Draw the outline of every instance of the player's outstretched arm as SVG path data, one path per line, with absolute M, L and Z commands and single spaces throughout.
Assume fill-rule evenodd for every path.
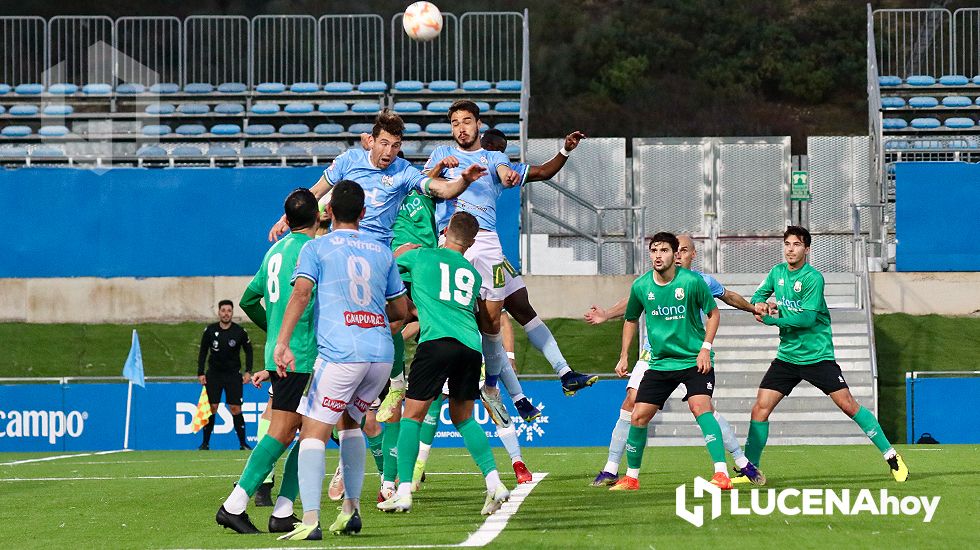
M 289 347 L 292 334 L 302 314 L 311 300 L 313 285 L 313 281 L 304 277 L 297 277 L 294 284 L 294 288 L 283 316 L 278 337 L 275 346 L 273 359 L 277 367 L 277 371 L 280 376 L 285 377 L 287 368 L 295 372 L 295 358 Z
M 742 296 L 740 294 L 728 289 L 726 289 L 724 294 L 719 298 L 725 303 L 734 308 L 751 313 L 756 313 L 756 308 Z
M 496 171 L 501 182 L 505 188 L 510 188 L 518 186 L 521 184 L 521 175 L 510 167 L 511 166 L 502 164 L 496 167 Z
M 542 181 L 551 179 L 563 168 L 568 159 L 568 153 L 575 149 L 581 141 L 587 136 L 580 131 L 575 131 L 566 136 L 563 149 L 547 162 L 541 165 L 533 165 L 529 167 L 527 181 Z
M 431 178 L 439 178 L 443 170 L 454 168 L 459 166 L 459 162 L 457 158 L 451 155 L 441 159 L 431 168 L 424 174 Z
M 633 341 L 638 329 L 638 320 L 625 320 L 623 327 L 621 345 L 621 354 L 615 370 L 618 376 L 624 377 L 629 373 L 628 364 L 628 358 L 629 350 L 632 346 Z
M 441 178 L 431 178 L 428 188 L 428 193 L 435 198 L 444 199 L 451 199 L 456 197 L 463 193 L 473 181 L 474 181 L 487 174 L 486 169 L 477 164 L 473 164 L 462 172 L 461 176 L 452 180 L 448 180 Z
M 283 214 L 279 220 L 273 225 L 269 232 L 268 238 L 270 242 L 276 242 L 289 228 L 285 214 Z M 320 179 L 310 189 L 318 200 L 327 194 L 332 187 L 326 177 L 321 175 Z
M 589 323 L 595 325 L 600 324 L 610 319 L 620 317 L 624 315 L 627 307 L 628 298 L 624 298 L 609 308 L 604 309 L 598 306 L 594 305 L 584 315 L 585 320 Z

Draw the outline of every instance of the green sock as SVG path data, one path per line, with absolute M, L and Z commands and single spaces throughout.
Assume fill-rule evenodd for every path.
M 383 463 L 384 459 L 383 444 L 384 432 L 382 431 L 375 435 L 367 437 L 368 446 L 376 463 L 377 469 L 380 475 L 383 471 Z
M 648 427 L 639 427 L 631 425 L 629 431 L 626 443 L 627 463 L 628 467 L 638 469 L 641 467 L 644 451 L 648 434 Z
M 418 456 L 420 439 L 421 423 L 415 420 L 407 418 L 403 418 L 400 423 L 400 431 L 398 441 L 398 475 L 400 483 L 412 483 L 413 473 L 415 462 Z
M 295 502 L 299 490 L 298 473 L 298 463 L 299 443 L 295 442 L 287 456 L 284 467 L 279 491 L 279 495 L 287 499 Z
M 769 429 L 769 421 L 757 421 L 751 420 L 744 450 L 746 458 L 757 467 L 760 466 L 762 453 L 767 441 Z
M 725 462 L 725 450 L 720 425 L 712 412 L 705 412 L 695 418 L 701 430 L 705 440 L 707 449 L 711 458 L 714 463 Z
M 256 437 L 256 441 L 261 441 L 268 431 L 269 426 L 271 422 L 268 420 L 260 416 L 258 423 L 257 433 Z M 264 483 L 274 483 L 274 476 L 275 468 L 273 464 L 273 468 L 263 482 Z
M 405 352 L 404 339 L 402 338 L 401 331 L 397 334 L 393 335 L 394 359 L 391 373 L 389 378 L 393 378 L 404 372 L 405 362 Z
M 441 396 L 432 402 L 423 421 L 420 436 L 420 442 L 424 444 L 431 445 L 434 440 L 438 425 L 438 418 L 441 410 L 442 400 Z
M 497 469 L 489 442 L 482 427 L 472 417 L 457 425 L 456 428 L 463 438 L 464 444 L 478 466 L 484 476 Z
M 259 486 L 273 468 L 276 462 L 285 450 L 285 446 L 271 436 L 265 435 L 251 452 L 238 484 L 245 490 L 249 497 L 253 496 Z
M 394 482 L 397 476 L 398 450 L 398 441 L 400 429 L 400 424 L 396 421 L 391 423 L 385 423 L 382 446 L 383 458 L 383 465 L 382 472 L 384 481 Z
M 871 412 L 862 406 L 861 406 L 858 411 L 853 417 L 853 419 L 870 439 L 880 452 L 884 453 L 892 448 L 879 423 Z

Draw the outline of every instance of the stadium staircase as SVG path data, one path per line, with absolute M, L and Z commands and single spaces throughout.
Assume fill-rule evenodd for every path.
M 722 305 L 721 327 L 714 343 L 716 366 L 715 406 L 734 427 L 740 443 L 744 443 L 759 382 L 773 359 L 779 340 L 777 329 L 757 323 L 751 315 Z M 855 398 L 869 410 L 877 411 L 874 338 L 871 318 L 863 306 L 862 275 L 850 273 L 825 273 L 825 293 L 831 312 L 836 357 Z M 803 381 L 778 407 L 770 418 L 769 444 L 864 444 L 868 439 L 850 418 L 845 415 L 818 389 Z M 663 411 L 656 416 L 650 427 L 648 444 L 662 446 L 703 445 L 702 435 L 686 404 L 680 400 L 684 394 L 678 390 L 668 400 Z M 728 288 L 749 298 L 766 274 L 725 274 L 716 276 Z

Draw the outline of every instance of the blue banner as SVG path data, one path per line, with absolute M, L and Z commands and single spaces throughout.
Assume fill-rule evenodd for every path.
M 124 440 L 127 384 L 36 384 L 0 385 L 0 452 L 23 451 L 91 451 L 121 449 Z M 528 447 L 573 447 L 606 445 L 625 390 L 625 380 L 602 381 L 572 398 L 565 397 L 557 380 L 523 382 L 524 393 L 542 410 L 542 417 L 527 424 L 511 409 L 521 445 Z M 191 425 L 201 387 L 198 383 L 149 383 L 143 388 L 133 386 L 130 431 L 130 448 L 138 450 L 194 450 L 201 443 L 201 434 L 192 432 Z M 258 419 L 266 407 L 268 399 L 266 388 L 257 389 L 249 385 L 244 388 L 243 412 L 249 440 L 254 443 Z M 231 416 L 223 402 L 219 408 L 210 448 L 218 450 L 239 448 Z M 463 447 L 462 441 L 449 419 L 448 404 L 443 404 L 434 447 Z M 474 404 L 474 416 L 495 446 L 500 446 L 495 427 L 480 402 Z
M 976 415 L 980 407 L 980 377 L 963 375 L 951 377 L 906 378 L 906 413 L 907 443 L 916 443 L 923 434 L 928 433 L 941 444 L 980 444 L 980 416 Z

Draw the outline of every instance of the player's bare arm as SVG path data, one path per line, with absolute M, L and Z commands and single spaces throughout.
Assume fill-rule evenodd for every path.
M 268 241 L 274 242 L 287 232 L 289 227 L 284 213 L 280 218 L 271 228 L 268 235 Z M 332 186 L 322 174 L 320 178 L 310 189 L 318 200 L 322 198 L 331 190 Z
M 704 344 L 697 357 L 697 365 L 699 373 L 706 374 L 712 369 L 711 363 L 710 348 L 717 333 L 721 318 L 720 309 L 716 308 L 707 314 L 707 321 L 705 324 L 705 335 Z
M 295 357 L 289 347 L 289 343 L 293 332 L 299 320 L 311 299 L 314 283 L 305 277 L 296 277 L 295 285 L 283 317 L 279 335 L 276 344 L 273 357 L 277 367 L 277 372 L 280 376 L 285 377 L 287 368 L 295 372 Z
M 609 308 L 604 308 L 594 305 L 584 314 L 585 320 L 591 324 L 595 325 L 600 324 L 610 319 L 620 317 L 624 315 L 626 310 L 628 299 L 624 298 Z
M 509 188 L 519 186 L 521 182 L 521 175 L 507 165 L 499 165 L 496 170 L 498 176 L 504 187 Z
M 459 166 L 459 162 L 457 158 L 451 155 L 441 159 L 431 168 L 425 173 L 431 178 L 438 178 L 444 169 L 451 169 Z
M 452 180 L 448 180 L 440 178 L 432 178 L 429 184 L 428 189 L 430 195 L 436 198 L 443 199 L 451 199 L 457 197 L 465 191 L 471 183 L 483 176 L 487 173 L 486 169 L 477 164 L 473 164 L 461 173 L 460 177 Z
M 721 301 L 734 308 L 751 313 L 756 313 L 756 309 L 742 296 L 740 294 L 728 289 L 726 289 L 724 294 L 720 298 Z
M 393 335 L 397 336 L 401 329 L 408 314 L 408 301 L 406 296 L 403 294 L 387 302 L 386 307 L 386 313 L 389 321 L 389 325 Z
M 528 171 L 527 181 L 542 181 L 551 179 L 563 168 L 569 158 L 565 153 L 570 152 L 576 148 L 582 139 L 587 137 L 582 131 L 575 131 L 566 136 L 563 151 L 556 154 L 552 159 L 541 165 L 531 165 Z
M 629 350 L 632 346 L 633 342 L 638 330 L 638 320 L 625 320 L 623 326 L 621 346 L 621 354 L 618 362 L 616 366 L 615 371 L 619 377 L 624 377 L 628 375 L 629 371 L 628 358 Z
M 406 243 L 396 248 L 393 253 L 393 257 L 397 258 L 407 252 L 414 249 L 421 248 L 421 245 L 414 243 Z

